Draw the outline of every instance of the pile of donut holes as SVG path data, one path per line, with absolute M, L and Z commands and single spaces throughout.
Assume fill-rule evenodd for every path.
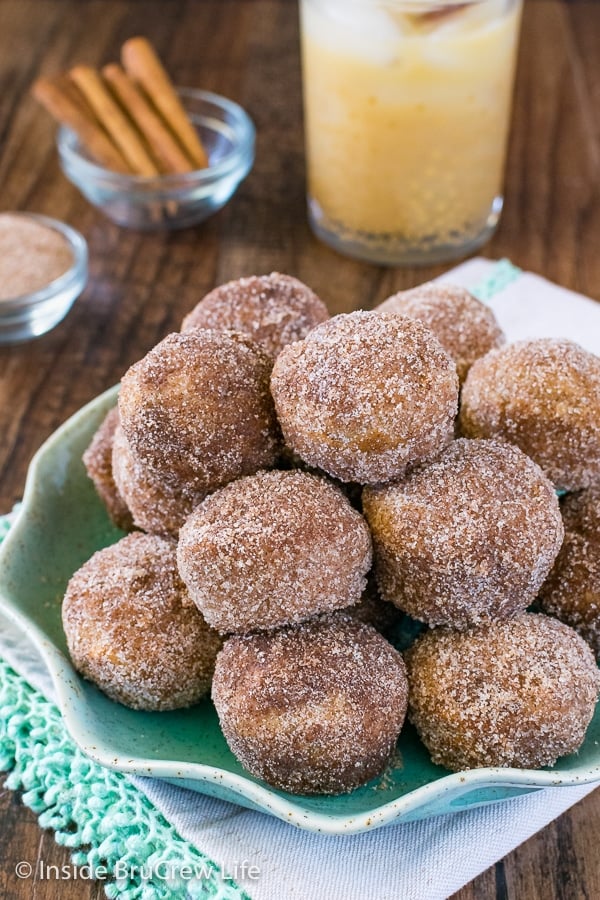
M 492 310 L 462 288 L 434 282 L 391 296 L 375 309 L 331 317 L 318 295 L 294 277 L 274 273 L 240 279 L 215 288 L 186 316 L 180 333 L 170 334 L 125 373 L 117 408 L 109 412 L 83 457 L 88 472 L 114 523 L 128 535 L 94 555 L 69 581 L 63 605 L 63 623 L 74 666 L 110 697 L 135 709 L 162 710 L 193 705 L 211 691 L 224 737 L 248 772 L 279 789 L 301 794 L 346 793 L 380 775 L 389 764 L 407 714 L 436 763 L 454 770 L 484 766 L 541 767 L 579 749 L 592 716 L 600 686 L 596 657 L 600 652 L 600 359 L 566 339 L 542 339 L 507 344 Z M 393 644 L 408 615 L 422 624 L 422 632 L 403 654 Z

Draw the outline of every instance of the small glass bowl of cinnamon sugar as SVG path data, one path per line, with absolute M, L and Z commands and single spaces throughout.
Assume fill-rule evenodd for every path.
M 62 125 L 57 134 L 57 144 L 63 172 L 90 202 L 118 225 L 144 230 L 178 229 L 198 224 L 223 207 L 252 168 L 255 151 L 255 129 L 251 119 L 238 104 L 222 96 L 202 90 L 184 88 L 177 90 L 183 105 L 198 133 L 209 160 L 208 167 L 179 174 L 164 174 L 148 177 L 114 172 L 95 163 L 72 131 Z
M 88 274 L 88 254 L 86 242 L 79 232 L 59 221 L 42 215 L 20 212 L 1 212 L 0 217 L 0 345 L 13 344 L 39 337 L 52 329 L 65 317 L 75 300 L 84 289 Z

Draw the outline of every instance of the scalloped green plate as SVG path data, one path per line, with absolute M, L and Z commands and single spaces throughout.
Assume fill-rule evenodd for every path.
M 165 779 L 188 788 L 275 816 L 302 828 L 331 834 L 356 833 L 378 827 L 456 811 L 506 799 L 541 788 L 600 781 L 600 709 L 596 714 L 580 753 L 561 759 L 553 769 L 531 770 L 482 768 L 452 775 L 434 765 L 410 725 L 405 727 L 399 741 L 395 760 L 382 777 L 342 797 L 298 797 L 275 790 L 243 770 L 226 745 L 212 704 L 207 700 L 188 710 L 164 713 L 143 713 L 115 704 L 74 671 L 68 659 L 60 614 L 61 599 L 69 577 L 94 551 L 118 540 L 122 533 L 113 527 L 85 472 L 80 457 L 105 413 L 117 400 L 116 386 L 90 403 L 58 429 L 40 449 L 31 463 L 21 512 L 0 550 L 0 608 L 33 642 L 49 667 L 66 727 L 83 752 L 101 764 L 122 772 Z

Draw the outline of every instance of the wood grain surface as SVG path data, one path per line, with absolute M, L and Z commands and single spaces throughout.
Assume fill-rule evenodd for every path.
M 442 268 L 386 269 L 344 259 L 315 241 L 306 224 L 297 12 L 295 2 L 277 0 L 0 0 L 0 209 L 34 211 L 61 218 L 80 230 L 89 242 L 91 269 L 89 285 L 65 321 L 49 335 L 32 343 L 0 351 L 0 510 L 5 511 L 21 496 L 28 463 L 41 442 L 74 411 L 117 380 L 128 367 L 169 331 L 177 330 L 184 314 L 215 284 L 246 274 L 281 270 L 309 282 L 335 312 L 373 305 L 395 290 L 417 284 L 441 272 Z M 54 142 L 54 125 L 28 96 L 28 87 L 40 74 L 51 74 L 81 61 L 96 66 L 116 58 L 122 41 L 141 32 L 155 43 L 177 83 L 215 90 L 240 102 L 252 116 L 258 129 L 257 165 L 232 202 L 202 227 L 169 234 L 143 234 L 116 228 L 85 202 L 60 173 Z M 526 4 L 507 174 L 505 211 L 498 232 L 484 252 L 491 257 L 507 256 L 519 265 L 600 300 L 600 3 L 589 0 L 530 0 Z M 459 892 L 454 900 L 575 900 L 600 898 L 600 859 L 596 835 L 600 828 L 600 792 L 596 792 Z M 4 900 L 89 900 L 103 895 L 99 884 L 18 881 L 13 872 L 18 859 L 63 865 L 69 854 L 55 845 L 51 833 L 42 833 L 18 796 L 6 790 L 0 793 L 0 897 Z

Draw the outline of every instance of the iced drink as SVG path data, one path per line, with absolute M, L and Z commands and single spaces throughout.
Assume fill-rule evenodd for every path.
M 301 0 L 303 63 L 309 216 L 316 234 L 340 250 L 373 261 L 393 263 L 441 261 L 473 250 L 487 239 L 497 223 L 502 204 L 502 185 L 521 6 L 521 0 L 472 0 L 466 3 L 410 0 Z

